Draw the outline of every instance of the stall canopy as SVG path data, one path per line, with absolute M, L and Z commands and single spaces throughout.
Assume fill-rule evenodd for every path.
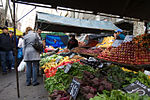
M 76 9 L 89 11 L 93 11 L 95 13 L 99 12 L 102 13 L 117 15 L 122 16 L 136 18 L 144 20 L 150 20 L 150 15 L 149 10 L 150 0 L 16 0 L 16 2 L 20 2 L 33 3 L 43 4 L 52 5 L 54 7 L 58 6 L 63 7 Z
M 39 26 L 41 28 L 45 31 L 59 31 L 63 32 L 61 31 L 70 32 L 91 32 L 107 30 L 108 31 L 113 31 L 119 29 L 119 28 L 115 26 L 112 22 L 104 21 L 89 20 L 81 19 L 72 18 L 60 16 L 55 15 L 51 14 L 49 14 L 41 12 L 37 12 L 36 23 L 37 24 L 39 24 L 34 26 Z

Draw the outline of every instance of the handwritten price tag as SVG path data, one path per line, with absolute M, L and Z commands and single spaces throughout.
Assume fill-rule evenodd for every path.
M 74 79 L 73 79 L 71 84 L 70 85 L 70 86 L 68 91 L 74 100 L 75 100 L 78 94 L 79 89 L 80 87 L 80 83 Z

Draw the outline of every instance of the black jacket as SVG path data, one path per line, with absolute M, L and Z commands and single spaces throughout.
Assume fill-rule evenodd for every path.
M 67 49 L 68 48 L 70 50 L 76 47 L 78 47 L 78 41 L 75 39 L 70 39 L 68 43 Z
M 0 51 L 9 51 L 13 50 L 13 41 L 10 37 L 9 34 L 7 35 L 3 33 L 1 34 L 0 35 Z

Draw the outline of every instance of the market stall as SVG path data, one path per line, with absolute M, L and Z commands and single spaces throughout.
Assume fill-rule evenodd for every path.
M 123 68 L 128 64 L 134 67 L 142 64 L 149 66 L 149 42 L 147 41 L 149 36 L 146 36 L 146 39 L 141 36 L 139 36 L 137 41 L 133 41 L 125 43 L 121 43 L 113 48 L 108 48 L 103 51 L 99 52 L 99 56 L 92 58 L 81 58 L 81 61 L 77 58 L 73 59 L 72 58 L 75 54 L 67 53 L 65 58 L 59 55 L 54 55 L 49 58 L 46 57 L 46 61 L 44 61 L 42 67 L 45 71 L 46 75 L 48 73 L 47 77 L 45 81 L 45 88 L 50 92 L 50 97 L 54 100 L 67 100 L 71 99 L 84 100 L 113 100 L 149 100 L 149 86 L 150 88 L 149 71 L 143 71 L 144 69 L 142 67 L 142 71 L 137 71 L 137 72 Z M 64 1 L 42 0 L 44 1 L 38 0 L 16 0 L 16 2 L 23 3 L 40 3 L 45 4 L 52 5 L 52 8 L 57 8 L 57 6 L 83 10 L 93 11 L 92 14 L 108 13 L 109 14 L 120 15 L 115 17 L 123 18 L 123 16 L 136 18 L 144 20 L 150 20 L 149 17 L 150 16 L 147 12 L 150 2 L 147 0 L 143 1 L 139 0 L 114 0 L 110 1 L 106 0 L 104 1 L 98 0 L 90 1 L 84 0 L 80 1 L 76 0 Z M 113 62 L 119 63 L 124 66 L 117 66 L 110 63 L 110 59 L 112 63 Z M 78 32 L 89 32 L 87 31 L 83 31 L 82 28 L 76 27 L 74 31 L 78 28 Z M 141 42 L 142 38 L 146 40 L 146 42 Z M 124 59 L 122 55 L 128 56 Z M 60 27 L 61 30 L 66 27 Z M 70 26 L 71 31 L 74 29 Z M 54 25 L 53 29 L 58 25 Z M 133 61 L 139 60 L 137 63 Z M 142 57 L 147 57 L 143 59 L 141 59 Z M 134 51 L 133 47 L 137 50 Z M 97 64 L 93 69 L 96 62 Z M 89 31 L 93 33 L 93 30 Z M 106 62 L 102 62 L 103 59 Z M 78 58 L 80 55 L 77 54 Z M 132 44 L 136 44 L 134 45 L 132 47 Z M 46 26 L 49 24 L 45 24 Z M 64 50 L 65 52 L 68 50 Z M 134 53 L 134 55 L 131 54 Z M 31 4 L 34 5 L 36 4 Z M 147 48 L 142 48 L 145 47 Z
M 131 35 L 127 35 L 124 40 L 118 40 L 113 37 L 113 35 L 109 36 L 104 36 L 100 41 L 101 37 L 97 38 L 93 34 L 92 39 L 89 34 L 82 42 L 81 46 L 79 41 L 79 47 L 75 48 L 71 50 L 65 49 L 58 49 L 57 53 L 50 56 L 46 56 L 42 58 L 40 63 L 42 71 L 43 69 L 45 83 L 45 87 L 49 93 L 52 100 L 67 100 L 71 99 L 82 100 L 89 100 L 103 99 L 105 100 L 114 98 L 114 100 L 117 100 L 118 97 L 121 100 L 131 98 L 128 100 L 133 100 L 136 96 L 136 100 L 145 99 L 150 99 L 150 94 L 149 90 L 148 90 L 150 86 L 149 71 L 150 60 L 149 41 L 149 34 L 146 34 L 135 37 Z M 68 24 L 63 23 L 65 27 Z M 88 39 L 88 42 L 84 41 Z
M 140 36 L 134 37 L 132 41 L 128 42 L 124 42 L 117 47 L 108 46 L 105 50 L 98 46 L 95 48 L 83 48 L 79 47 L 74 49 L 70 51 L 70 50 L 65 49 L 50 57 L 41 60 L 41 67 L 44 71 L 46 77 L 45 82 L 45 87 L 49 92 L 52 100 L 60 99 L 58 100 L 68 100 L 71 98 L 78 100 L 105 100 L 111 99 L 116 100 L 125 100 L 129 97 L 129 100 L 138 100 L 143 99 L 150 100 L 150 92 L 149 94 L 150 80 L 149 71 L 146 71 L 147 67 L 149 67 L 150 63 L 149 38 L 149 34 L 145 34 Z M 73 88 L 72 85 L 76 87 L 77 88 Z M 88 54 L 88 57 L 84 56 Z M 78 85 L 74 83 L 79 83 Z

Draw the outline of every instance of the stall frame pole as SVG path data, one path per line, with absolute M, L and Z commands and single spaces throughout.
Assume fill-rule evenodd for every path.
M 13 18 L 14 16 L 13 20 L 14 34 L 14 38 L 15 52 L 15 63 L 16 77 L 17 90 L 17 94 L 18 98 L 20 98 L 19 85 L 19 81 L 18 72 L 18 68 L 17 64 L 18 66 L 17 61 L 17 51 L 16 38 L 16 13 L 15 8 L 16 10 L 15 5 L 15 0 L 13 0 Z

